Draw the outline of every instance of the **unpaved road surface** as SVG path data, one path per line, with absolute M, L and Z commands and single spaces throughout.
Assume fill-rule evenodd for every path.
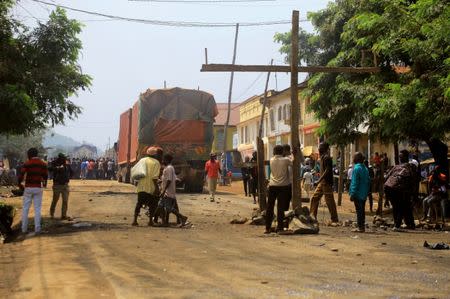
M 240 189 L 240 185 L 223 187 L 217 203 L 210 203 L 206 194 L 180 194 L 178 198 L 181 210 L 194 225 L 190 228 L 157 228 L 145 226 L 145 217 L 140 218 L 140 227 L 130 226 L 136 197 L 132 186 L 106 181 L 73 181 L 68 213 L 76 219 L 71 222 L 48 219 L 48 211 L 51 199 L 51 190 L 45 191 L 43 207 L 44 229 L 48 232 L 38 237 L 26 237 L 0 246 L 0 298 L 219 298 L 223 297 L 242 298 L 320 298 L 377 297 L 450 298 L 450 252 L 424 249 L 423 242 L 450 242 L 450 234 L 446 232 L 417 231 L 404 233 L 378 230 L 370 233 L 354 235 L 348 227 L 322 227 L 319 235 L 285 236 L 263 234 L 263 227 L 228 224 L 236 214 L 250 218 L 254 206 L 251 199 L 238 194 L 228 193 Z M 355 218 L 350 203 L 346 201 L 339 209 L 341 220 Z M 322 206 L 319 212 L 320 221 L 327 220 L 329 216 Z M 72 227 L 75 222 L 90 223 L 89 227 Z

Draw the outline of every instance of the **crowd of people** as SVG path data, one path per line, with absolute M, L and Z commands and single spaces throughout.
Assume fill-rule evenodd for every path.
M 406 150 L 402 150 L 399 155 L 400 163 L 391 167 L 386 152 L 380 155 L 377 151 L 368 161 L 362 153 L 356 152 L 349 167 L 345 172 L 344 181 L 345 190 L 354 204 L 357 218 L 357 227 L 354 232 L 365 232 L 365 219 L 366 201 L 369 201 L 369 210 L 373 213 L 373 192 L 378 193 L 378 205 L 376 213 L 381 215 L 383 207 L 392 207 L 394 222 L 393 230 L 400 230 L 402 226 L 408 229 L 415 229 L 413 209 L 418 206 L 422 206 L 423 216 L 420 220 L 429 220 L 432 207 L 438 207 L 442 218 L 442 222 L 445 223 L 447 195 L 447 175 L 438 167 L 421 169 L 417 155 L 412 155 Z M 319 159 L 314 159 L 314 156 L 307 158 L 301 166 L 300 172 L 303 189 L 310 200 L 310 213 L 317 221 L 317 212 L 320 201 L 323 196 L 331 217 L 331 226 L 340 225 L 334 195 L 337 190 L 339 172 L 337 166 L 333 166 L 329 145 L 325 141 L 319 145 Z M 266 212 L 266 233 L 270 233 L 274 211 L 275 201 L 277 201 L 277 227 L 275 231 L 285 230 L 286 225 L 283 221 L 284 214 L 289 208 L 292 191 L 292 166 L 293 156 L 288 145 L 276 145 L 273 151 L 273 156 L 270 160 L 270 175 L 267 183 L 268 205 Z M 257 173 L 256 156 L 251 160 L 246 156 L 242 172 L 243 182 L 245 195 L 256 194 L 256 190 L 251 183 L 257 181 Z M 419 184 L 424 179 L 428 181 L 429 189 L 428 196 L 423 197 L 419 192 Z M 336 164 L 339 165 L 339 158 Z
M 415 229 L 413 210 L 418 203 L 422 207 L 423 213 L 421 220 L 429 219 L 432 207 L 440 207 L 443 223 L 445 223 L 448 181 L 447 173 L 438 167 L 433 168 L 430 173 L 421 171 L 418 159 L 405 150 L 399 152 L 399 164 L 389 167 L 387 156 L 375 154 L 370 163 L 360 152 L 355 153 L 351 166 L 347 172 L 349 198 L 355 205 L 357 224 L 356 232 L 365 232 L 365 201 L 369 201 L 370 212 L 373 207 L 372 190 L 379 192 L 378 210 L 381 208 L 383 195 L 385 196 L 385 204 L 392 205 L 394 224 L 393 230 L 400 230 L 403 222 L 406 229 Z M 62 197 L 61 219 L 68 219 L 69 182 L 71 178 L 91 179 L 114 179 L 115 165 L 113 160 L 100 158 L 96 161 L 84 159 L 69 159 L 63 153 L 48 163 L 40 159 L 36 148 L 31 148 L 28 152 L 28 161 L 22 164 L 18 173 L 18 183 L 23 192 L 22 232 L 26 234 L 28 225 L 28 211 L 33 201 L 35 211 L 35 233 L 40 233 L 40 220 L 43 188 L 47 187 L 47 179 L 53 179 L 53 197 L 50 209 L 50 217 L 54 217 L 58 200 Z M 153 146 L 147 149 L 146 156 L 139 160 L 131 170 L 131 178 L 136 182 L 137 198 L 132 225 L 138 225 L 138 217 L 143 207 L 147 208 L 148 225 L 168 225 L 169 215 L 174 213 L 180 226 L 186 225 L 187 217 L 180 213 L 176 195 L 176 185 L 177 177 L 172 163 L 173 157 L 164 153 L 161 147 Z M 292 197 L 292 183 L 293 152 L 288 144 L 274 146 L 273 156 L 270 160 L 270 175 L 267 184 L 267 207 L 265 213 L 266 228 L 265 233 L 271 233 L 275 204 L 277 202 L 277 225 L 275 232 L 285 230 L 288 224 L 284 220 L 285 213 L 289 208 Z M 303 186 L 308 196 L 311 191 L 309 214 L 317 220 L 317 214 L 320 201 L 323 196 L 330 214 L 332 227 L 340 224 L 334 196 L 335 170 L 330 153 L 330 146 L 325 141 L 319 145 L 319 160 L 313 162 L 306 160 L 301 169 Z M 257 156 L 255 152 L 252 158 L 246 157 L 242 169 L 245 196 L 251 196 L 256 204 L 258 181 Z M 222 171 L 216 155 L 211 153 L 209 160 L 205 164 L 205 179 L 207 183 L 211 202 L 215 201 L 217 181 Z M 429 194 L 422 199 L 419 195 L 419 184 L 425 174 L 429 187 Z M 318 178 L 314 179 L 314 170 L 318 170 Z M 374 180 L 378 185 L 374 190 Z

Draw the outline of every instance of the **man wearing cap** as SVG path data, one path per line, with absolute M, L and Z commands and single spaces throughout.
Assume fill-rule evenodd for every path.
M 59 153 L 57 159 L 50 165 L 49 169 L 53 174 L 53 197 L 50 209 L 50 214 L 51 218 L 54 218 L 55 209 L 61 194 L 62 202 L 61 219 L 64 220 L 68 218 L 67 215 L 68 204 L 69 194 L 69 183 L 70 179 L 73 175 L 73 172 L 69 164 L 66 163 L 67 160 L 64 154 Z
M 145 163 L 147 168 L 146 176 L 138 180 L 137 191 L 138 195 L 136 207 L 135 206 L 134 220 L 132 224 L 134 226 L 138 226 L 137 218 L 139 215 L 142 206 L 144 205 L 148 206 L 149 210 L 149 220 L 148 225 L 153 227 L 153 217 L 155 213 L 158 203 L 159 199 L 159 190 L 157 182 L 160 174 L 160 163 L 157 158 L 158 156 L 158 148 L 154 147 L 149 147 L 146 152 L 147 156 L 141 159 L 145 159 Z
M 215 201 L 215 195 L 218 177 L 218 175 L 221 171 L 219 162 L 217 161 L 216 160 L 216 154 L 212 153 L 210 155 L 210 160 L 207 161 L 205 165 L 205 169 L 208 186 L 210 197 L 210 201 L 213 202 Z

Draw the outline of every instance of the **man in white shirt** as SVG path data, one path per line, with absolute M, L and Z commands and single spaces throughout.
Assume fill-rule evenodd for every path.
M 176 207 L 178 206 L 176 200 L 176 175 L 174 167 L 171 164 L 173 158 L 170 154 L 166 154 L 163 158 L 163 163 L 165 166 L 162 176 L 162 198 L 159 203 L 159 208 L 161 208 L 163 212 L 162 222 L 164 226 L 168 226 L 168 222 L 170 213 L 174 213 L 177 217 L 178 223 L 181 223 L 181 227 L 185 225 L 187 221 L 187 217 L 181 214 Z
M 292 167 L 292 161 L 287 157 L 283 157 L 283 146 L 279 145 L 276 145 L 273 150 L 274 156 L 270 161 L 270 167 L 271 171 L 268 190 L 268 205 L 266 211 L 266 228 L 265 233 L 270 233 L 274 212 L 275 201 L 277 200 L 277 231 L 283 231 L 283 227 L 284 213 L 289 205 L 289 200 L 291 196 L 291 181 L 289 173 L 289 167 Z

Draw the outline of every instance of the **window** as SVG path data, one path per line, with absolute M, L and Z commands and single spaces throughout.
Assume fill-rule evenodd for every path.
M 275 128 L 274 112 L 272 108 L 270 111 L 270 128 L 272 132 L 273 130 L 274 132 Z
M 281 121 L 282 119 L 282 108 L 280 105 L 278 108 L 278 121 Z
M 244 128 L 245 138 L 245 140 L 244 138 L 246 144 L 249 143 L 249 137 L 248 126 L 245 126 Z
M 240 139 L 242 145 L 244 142 L 244 127 L 241 127 L 241 130 Z
M 286 103 L 283 107 L 283 120 L 286 120 L 287 118 L 287 108 Z

